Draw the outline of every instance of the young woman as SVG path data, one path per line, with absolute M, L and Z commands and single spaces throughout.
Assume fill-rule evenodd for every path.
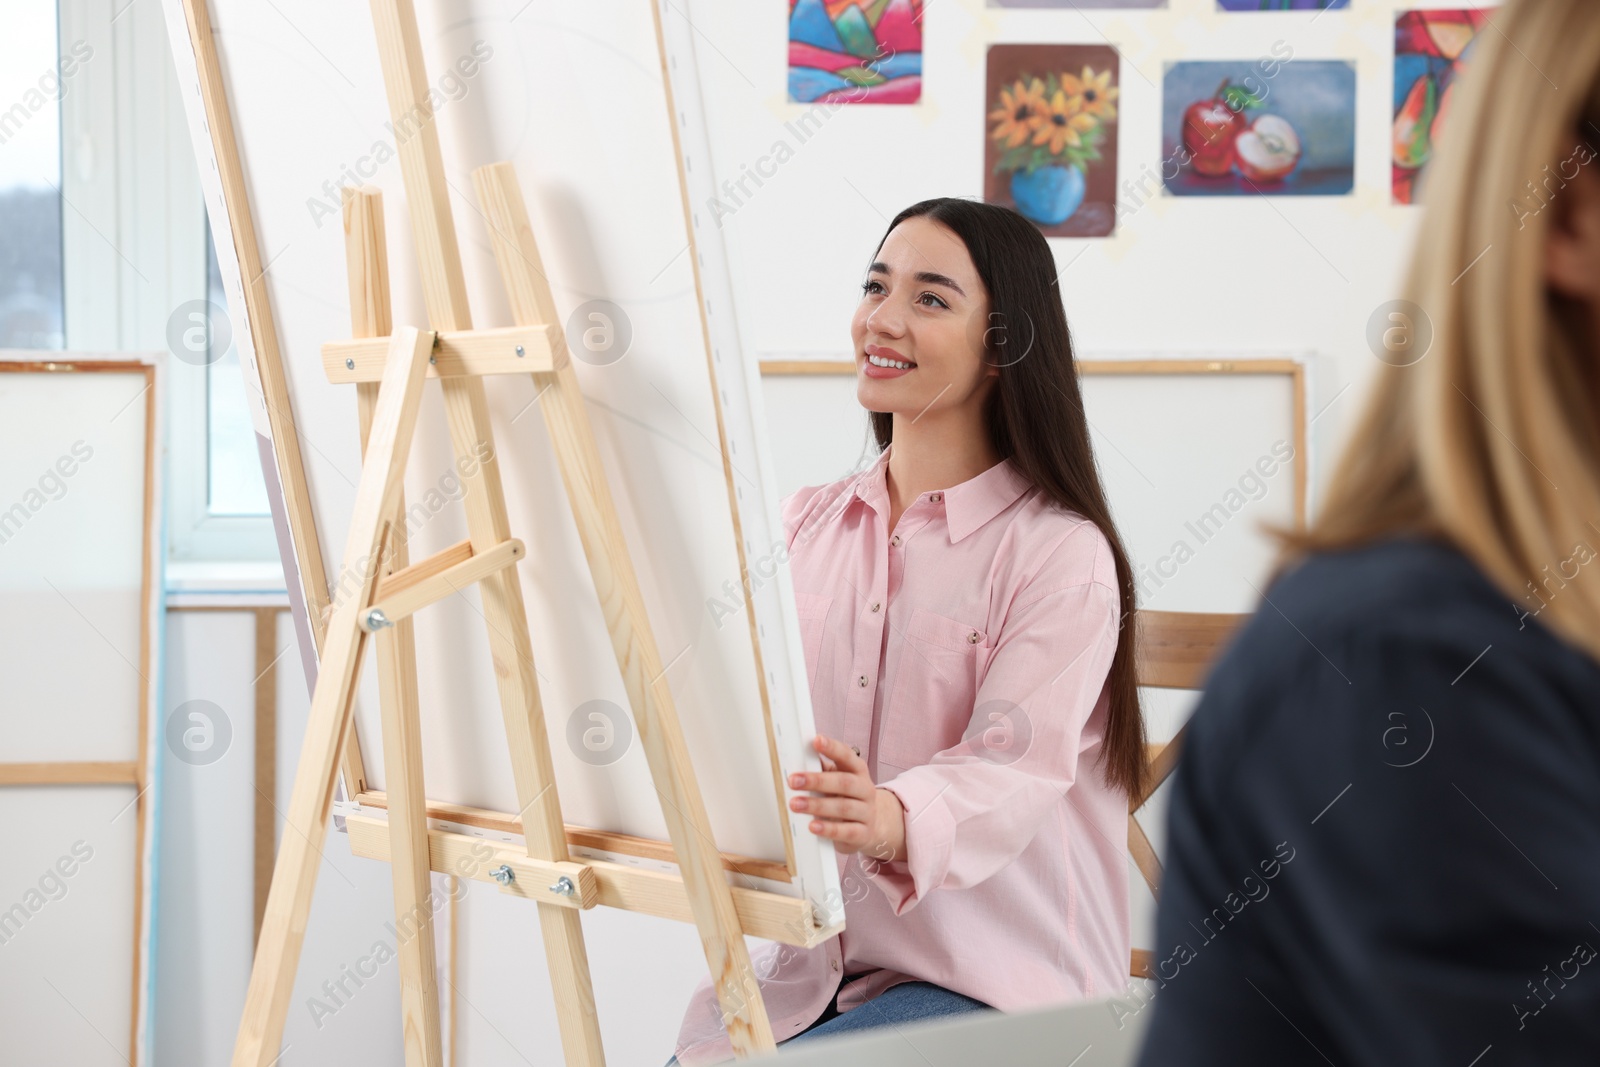
M 1207 1064 L 1593 1064 L 1600 1056 L 1600 560 L 1600 10 L 1592 0 L 1515 0 L 1493 13 L 1453 101 L 1442 154 L 1434 162 L 1408 287 L 1412 324 L 1433 336 L 1381 370 L 1314 525 L 1291 538 L 1264 605 L 1211 673 L 1172 786 L 1166 873 L 1159 906 L 1155 1006 L 1141 1063 L 1155 1067 Z
M 861 474 L 795 492 L 782 501 L 824 771 L 792 776 L 790 806 L 836 847 L 845 901 L 847 930 L 809 951 L 776 944 L 753 961 L 775 1036 L 780 1042 L 970 1010 L 1013 1010 L 1120 991 L 1130 962 L 1126 799 L 1143 774 L 1143 728 L 1133 670 L 1131 573 L 1098 481 L 1051 251 L 1035 226 L 1008 209 L 956 198 L 917 203 L 895 218 L 872 260 L 852 324 L 858 392 L 882 454 Z M 675 1060 L 689 1066 L 727 1058 L 730 1047 L 708 978 L 694 994 L 682 1026 Z

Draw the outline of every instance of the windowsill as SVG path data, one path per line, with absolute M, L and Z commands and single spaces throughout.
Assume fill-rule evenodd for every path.
M 289 607 L 289 602 L 282 567 L 280 561 L 186 561 L 168 562 L 164 568 L 167 608 L 220 607 Z

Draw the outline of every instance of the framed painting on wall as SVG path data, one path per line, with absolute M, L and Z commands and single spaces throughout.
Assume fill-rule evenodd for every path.
M 1116 117 L 1120 80 L 1118 55 L 1114 47 L 1099 45 L 1005 44 L 990 47 L 987 61 L 984 201 L 1014 208 L 1035 223 L 1047 237 L 1105 237 L 1114 231 L 1117 164 Z
M 789 99 L 801 103 L 867 103 L 906 104 L 920 101 L 923 0 L 790 0 L 789 29 Z
M 1165 185 L 1170 194 L 1182 196 L 1292 195 L 1349 195 L 1354 185 L 1356 80 L 1354 64 L 1348 61 L 1292 60 L 1274 47 L 1274 54 L 1252 61 L 1209 61 L 1168 63 L 1163 80 L 1162 130 Z
M 1486 10 L 1448 9 L 1397 12 L 1395 28 L 1394 87 L 1392 138 L 1392 195 L 1394 204 L 1419 203 L 1422 181 L 1452 96 L 1456 79 L 1467 60 L 1478 32 L 1489 16 Z

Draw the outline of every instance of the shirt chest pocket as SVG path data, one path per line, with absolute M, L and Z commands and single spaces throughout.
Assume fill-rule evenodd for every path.
M 828 613 L 834 598 L 830 595 L 821 595 L 796 591 L 796 608 L 801 634 L 807 673 L 808 690 L 814 692 Z
M 923 608 L 914 609 L 905 628 L 892 686 L 885 696 L 877 750 L 879 764 L 895 772 L 928 763 L 934 754 L 960 742 L 969 724 L 975 703 L 979 665 L 990 653 L 988 634 L 981 628 Z

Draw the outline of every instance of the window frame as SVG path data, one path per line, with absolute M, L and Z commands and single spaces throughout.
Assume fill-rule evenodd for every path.
M 66 345 L 73 350 L 169 350 L 168 319 L 185 302 L 207 299 L 206 209 L 161 5 L 120 0 L 58 0 L 59 43 L 63 52 L 82 39 L 94 50 L 62 95 L 63 292 Z M 174 358 L 166 361 L 169 421 L 162 453 L 166 468 L 165 552 L 170 563 L 280 560 L 272 516 L 211 515 L 209 508 L 209 421 L 208 368 Z

